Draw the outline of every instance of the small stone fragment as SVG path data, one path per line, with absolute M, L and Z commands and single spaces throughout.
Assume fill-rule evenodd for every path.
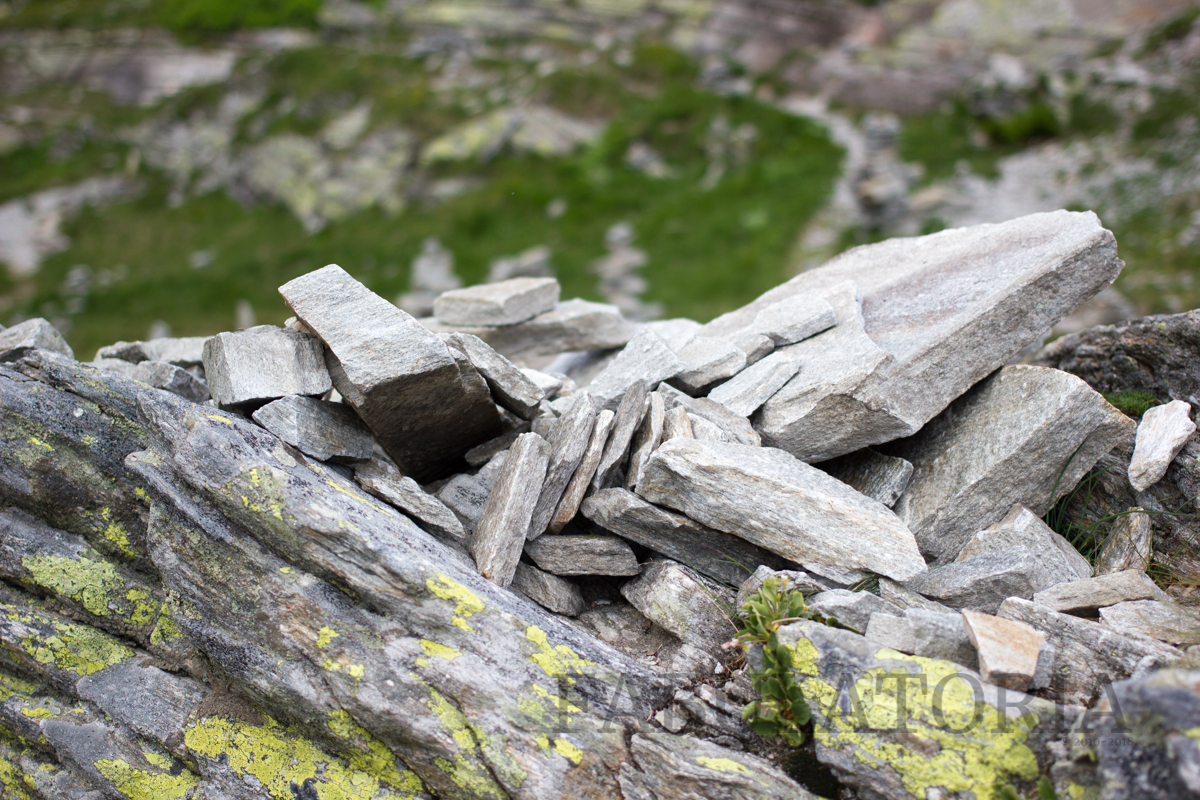
M 807 600 L 808 609 L 826 618 L 834 618 L 841 624 L 862 633 L 866 631 L 871 614 L 888 614 L 899 617 L 904 615 L 903 609 L 866 591 L 854 592 L 842 589 L 835 589 L 815 594 Z
M 801 293 L 772 304 L 759 311 L 744 333 L 764 335 L 772 339 L 776 347 L 792 344 L 809 338 L 834 326 L 836 322 L 835 312 L 830 304 L 820 295 L 812 293 Z
M 47 320 L 40 318 L 33 318 L 6 329 L 0 330 L 0 363 L 15 361 L 31 350 L 49 350 L 73 359 L 74 355 L 73 351 L 59 332 Z
M 907 608 L 904 613 L 904 618 L 911 623 L 914 637 L 914 647 L 913 654 L 921 657 L 941 659 L 972 668 L 977 667 L 977 658 L 975 648 L 967 634 L 960 612 L 929 610 L 922 608 Z
M 186 370 L 171 363 L 160 361 L 144 361 L 133 366 L 132 374 L 134 378 L 150 386 L 170 392 L 196 403 L 202 403 L 211 398 L 207 383 L 196 377 Z
M 660 384 L 656 390 L 662 395 L 667 410 L 676 406 L 683 406 L 690 414 L 702 417 L 720 429 L 727 436 L 726 440 L 735 443 L 756 446 L 761 445 L 761 439 L 747 418 L 731 411 L 724 406 L 706 397 L 700 398 L 693 398 L 667 384 Z
M 1166 596 L 1145 573 L 1135 570 L 1126 570 L 1095 577 L 1062 583 L 1034 594 L 1033 602 L 1059 612 L 1085 616 L 1094 616 L 1100 609 L 1126 601 L 1147 600 L 1165 600 Z
M 240 331 L 222 333 L 210 338 L 205 344 L 203 358 L 206 379 L 213 399 L 222 407 L 238 407 L 266 402 L 290 395 L 315 396 L 323 394 L 333 387 L 320 340 L 306 334 L 266 325 Z
M 774 352 L 713 389 L 708 393 L 708 399 L 721 404 L 739 416 L 749 417 L 791 379 L 800 368 L 800 362 L 786 351 Z
M 775 346 L 774 342 L 770 337 L 759 334 L 741 332 L 730 335 L 730 342 L 746 354 L 746 366 L 750 366 L 763 358 L 774 350 Z
M 821 464 L 820 468 L 863 494 L 876 500 L 889 508 L 893 507 L 908 485 L 913 472 L 913 464 L 901 458 L 881 454 L 868 447 Z
M 592 480 L 611 431 L 615 415 L 613 411 L 603 410 L 597 415 L 590 441 L 582 459 L 566 489 L 548 529 L 550 533 L 557 534 L 575 517 Z
M 427 493 L 412 479 L 403 475 L 392 465 L 378 459 L 372 459 L 366 463 L 355 466 L 354 480 L 368 492 L 407 514 L 423 529 L 442 540 L 450 542 L 463 549 L 467 547 L 467 534 L 462 524 L 451 510 L 435 496 Z
M 487 462 L 498 453 L 508 449 L 518 436 L 532 430 L 532 424 L 527 421 L 520 425 L 495 438 L 473 448 L 466 453 L 465 460 L 471 467 L 477 467 Z
M 1027 624 L 965 609 L 962 616 L 969 637 L 977 652 L 981 677 L 987 682 L 1010 689 L 1025 691 L 1030 688 L 1037 670 L 1039 656 L 1044 638 L 1042 634 Z
M 865 635 L 868 640 L 881 646 L 893 649 L 903 653 L 913 654 L 916 648 L 916 643 L 913 623 L 908 619 L 881 612 L 871 613 L 866 629 Z
M 470 538 L 470 551 L 482 576 L 501 586 L 508 586 L 512 581 L 525 541 L 525 536 L 545 476 L 550 455 L 550 446 L 534 433 L 520 435 L 509 450 L 493 486 L 476 527 Z
M 671 378 L 683 371 L 686 365 L 654 331 L 644 327 L 588 385 L 588 391 L 595 397 L 602 408 L 616 408 L 621 397 L 637 380 L 647 380 L 651 385 Z
M 1048 573 L 1040 556 L 1025 548 L 1012 548 L 959 561 L 935 568 L 908 581 L 907 587 L 927 597 L 933 598 L 954 609 L 971 609 L 993 614 L 1007 598 L 1014 597 L 1029 599 L 1037 592 L 1066 580 L 1069 576 Z
M 159 361 L 166 362 L 185 369 L 202 365 L 204 345 L 210 336 L 163 338 L 146 341 L 120 342 L 99 349 L 95 359 L 119 359 L 133 363 L 139 363 L 145 361 Z
M 688 412 L 689 421 L 692 437 L 704 441 L 731 442 L 735 440 L 714 424 L 703 417 Z
M 474 473 L 460 473 L 445 481 L 436 491 L 436 496 L 460 518 L 464 521 L 465 527 L 473 529 L 479 520 L 498 475 L 508 455 L 508 449 L 495 455 L 482 467 Z
M 1140 634 L 1174 645 L 1187 645 L 1200 644 L 1200 613 L 1195 609 L 1187 608 L 1177 603 L 1149 599 L 1123 602 L 1098 610 L 1103 624 L 1122 633 Z
M 544 536 L 525 544 L 525 553 L 542 569 L 553 574 L 567 576 L 592 575 L 630 576 L 638 574 L 639 568 L 636 557 L 628 544 L 618 537 L 598 534 L 562 534 Z
M 688 412 L 683 407 L 677 406 L 664 413 L 663 442 L 675 438 L 694 438 Z
M 727 611 L 733 598 L 733 592 L 709 584 L 686 567 L 670 560 L 656 560 L 645 565 L 639 577 L 621 586 L 621 594 L 635 607 L 657 624 L 683 641 L 710 648 L 729 640 L 736 634 L 737 628 Z
M 1102 574 L 1129 569 L 1144 571 L 1149 567 L 1153 529 L 1151 516 L 1138 508 L 1121 514 L 1113 524 L 1097 559 L 1096 572 Z
M 348 406 L 307 397 L 288 396 L 264 405 L 252 414 L 254 421 L 300 451 L 321 461 L 333 459 L 352 460 L 363 460 L 371 458 L 374 443 L 370 432 Z
M 530 521 L 527 538 L 533 541 L 547 530 L 559 506 L 569 482 L 581 463 L 591 439 L 597 415 L 595 406 L 589 393 L 582 392 L 571 396 L 571 405 L 556 422 L 549 436 L 550 458 L 538 499 Z
M 707 387 L 732 377 L 747 367 L 747 358 L 745 353 L 726 339 L 709 337 L 694 337 L 679 352 L 679 356 L 685 365 L 684 369 L 671 379 L 671 382 L 689 394 L 697 394 Z
M 646 380 L 639 380 L 630 386 L 623 397 L 617 409 L 612 430 L 593 479 L 592 488 L 596 490 L 607 488 L 613 481 L 613 477 L 625 461 L 635 434 L 641 424 L 646 412 L 649 389 Z
M 1128 470 L 1130 483 L 1136 491 L 1141 492 L 1158 482 L 1196 428 L 1190 417 L 1190 404 L 1182 400 L 1174 400 L 1167 404 L 1150 408 L 1143 415 L 1137 428 L 1135 448 Z
M 924 597 L 901 584 L 886 577 L 880 577 L 878 585 L 880 597 L 906 610 L 916 608 L 935 612 L 956 614 L 957 612 L 947 606 Z
M 1046 569 L 1052 575 L 1060 575 L 1064 581 L 1082 580 L 1091 576 L 1091 565 L 1065 538 L 1051 529 L 1041 518 L 1025 507 L 1018 504 L 1012 507 L 1004 518 L 986 529 L 975 534 L 966 544 L 955 560 L 960 561 L 1017 547 L 1027 549 L 1038 555 Z
M 484 284 L 444 292 L 433 303 L 433 314 L 440 322 L 450 325 L 475 326 L 496 326 L 520 323 L 553 309 L 559 300 L 560 286 L 555 278 L 519 277 L 499 282 Z
M 665 413 L 662 395 L 658 392 L 652 392 L 649 397 L 648 406 L 640 427 L 633 441 L 626 478 L 626 488 L 633 490 L 652 454 L 660 445 L 662 441 Z
M 580 589 L 569 581 L 525 563 L 518 563 L 510 587 L 520 591 L 535 602 L 551 611 L 571 617 L 575 617 L 582 613 L 586 605 Z
M 520 372 L 527 378 L 541 391 L 544 398 L 553 398 L 564 386 L 564 380 L 568 380 L 565 376 L 548 374 L 538 370 L 527 368 L 521 368 Z
M 464 353 L 486 382 L 496 403 L 522 419 L 528 420 L 537 414 L 539 405 L 545 395 L 538 387 L 509 361 L 480 339 L 469 334 L 455 333 L 447 336 L 447 344 Z
M 577 299 L 559 302 L 554 308 L 526 321 L 513 325 L 487 327 L 443 325 L 435 318 L 420 320 L 428 329 L 438 332 L 465 332 L 478 336 L 509 359 L 518 360 L 569 352 L 609 349 L 626 345 L 637 331 L 638 326 L 623 317 L 616 306 Z

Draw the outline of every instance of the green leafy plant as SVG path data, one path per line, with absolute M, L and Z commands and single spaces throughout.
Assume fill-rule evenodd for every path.
M 1150 408 L 1159 404 L 1157 397 L 1151 392 L 1136 390 L 1123 390 L 1115 392 L 1101 392 L 1104 399 L 1123 413 L 1134 418 L 1139 418 Z

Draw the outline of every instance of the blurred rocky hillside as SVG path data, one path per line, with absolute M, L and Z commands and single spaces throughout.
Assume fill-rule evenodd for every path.
M 1126 269 L 1113 288 L 1067 323 L 1069 327 L 1200 306 L 1200 41 L 1200 7 L 1176 0 L 657 0 L 513 0 L 483 3 L 466 0 L 8 0 L 0 3 L 0 290 L 0 323 L 45 315 L 86 355 L 107 342 L 165 334 L 198 335 L 285 318 L 274 287 L 326 263 L 338 263 L 373 289 L 420 315 L 439 291 L 492 278 L 553 273 L 567 295 L 613 302 L 632 318 L 683 315 L 703 320 L 746 302 L 785 278 L 855 244 L 1060 208 L 1095 209 L 1117 236 Z

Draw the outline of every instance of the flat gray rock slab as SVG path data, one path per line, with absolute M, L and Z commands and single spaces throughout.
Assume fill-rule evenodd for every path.
M 1125 635 L 1105 625 L 1055 611 L 1019 598 L 1011 598 L 1001 606 L 997 616 L 1024 622 L 1042 633 L 1052 650 L 1048 651 L 1049 667 L 1049 690 L 1062 702 L 1091 705 L 1106 684 L 1129 677 L 1146 657 L 1163 665 L 1178 659 L 1179 652 L 1163 642 L 1141 635 Z
M 649 460 L 635 490 L 648 501 L 671 507 L 706 525 L 738 536 L 797 563 L 826 563 L 871 571 L 904 581 L 926 570 L 912 534 L 887 507 L 854 491 L 841 482 L 779 450 L 677 438 L 663 444 Z
M 807 462 L 819 462 L 911 433 L 910 427 L 884 407 L 869 405 L 858 397 L 859 390 L 877 374 L 886 372 L 894 357 L 875 343 L 865 332 L 858 290 L 853 282 L 844 282 L 826 289 L 823 296 L 836 312 L 837 325 L 816 336 L 773 352 L 769 358 L 785 353 L 796 361 L 799 371 L 764 404 L 753 420 L 766 445 L 782 449 Z
M 742 330 L 739 334 L 760 334 L 771 338 L 777 347 L 792 344 L 807 339 L 836 325 L 836 315 L 831 305 L 818 294 L 806 293 L 794 295 L 762 308 L 748 327 Z
M 407 514 L 422 528 L 442 540 L 454 543 L 456 547 L 465 550 L 468 544 L 467 532 L 455 514 L 438 498 L 426 492 L 411 478 L 403 475 L 392 465 L 377 458 L 355 467 L 354 480 L 368 492 Z
M 586 604 L 579 587 L 569 581 L 525 563 L 518 563 L 510 588 L 518 590 L 543 607 L 556 613 L 574 618 L 584 611 Z
M 944 613 L 958 613 L 953 609 L 923 596 L 895 581 L 885 577 L 880 577 L 878 584 L 880 597 L 906 610 L 915 608 Z
M 559 300 L 560 286 L 554 278 L 523 277 L 444 292 L 433 303 L 433 314 L 440 322 L 451 325 L 478 326 L 496 326 L 520 323 L 553 309 Z
M 531 432 L 532 426 L 531 422 L 526 422 L 501 435 L 473 448 L 466 453 L 465 460 L 472 467 L 477 467 L 488 462 L 498 453 L 508 449 L 516 438 L 523 433 Z
M 1153 528 L 1152 516 L 1139 508 L 1122 514 L 1110 527 L 1106 540 L 1097 559 L 1096 572 L 1101 574 L 1130 569 L 1144 571 L 1148 569 L 1150 562 Z
M 821 469 L 865 495 L 878 501 L 889 508 L 893 507 L 908 485 L 913 472 L 913 465 L 904 459 L 879 453 L 869 448 L 865 448 L 819 465 Z
M 496 403 L 522 419 L 529 420 L 538 414 L 540 401 L 546 396 L 541 389 L 507 359 L 477 337 L 469 334 L 455 333 L 447 336 L 447 344 L 464 353 L 486 382 Z
M 975 669 L 978 665 L 977 654 L 965 628 L 961 613 L 920 608 L 906 608 L 904 618 L 911 623 L 914 637 L 913 655 L 945 660 Z
M 603 410 L 597 415 L 588 446 L 580 463 L 565 490 L 549 526 L 549 532 L 557 534 L 575 517 L 588 490 L 611 432 L 615 415 L 613 411 Z
M 0 331 L 0 363 L 17 360 L 30 350 L 46 350 L 58 353 L 69 358 L 74 358 L 73 351 L 59 332 L 46 319 L 34 318 Z
M 906 618 L 885 613 L 877 612 L 870 615 L 864 634 L 867 639 L 875 644 L 895 650 L 902 653 L 913 654 L 916 648 L 916 643 L 913 623 Z
M 1044 639 L 1043 634 L 1025 623 L 964 609 L 962 616 L 967 633 L 977 652 L 980 673 L 983 680 L 1003 687 L 1025 692 L 1031 688 L 1038 668 L 1038 661 Z
M 152 387 L 162 389 L 197 403 L 203 403 L 211 397 L 207 383 L 183 368 L 165 361 L 144 361 L 132 366 L 132 377 Z
M 654 392 L 649 395 L 646 412 L 632 443 L 625 485 L 629 490 L 634 488 L 652 454 L 662 443 L 665 418 L 664 402 L 660 392 Z
M 861 292 L 863 331 L 890 358 L 875 370 L 857 358 L 846 357 L 823 383 L 833 384 L 856 372 L 862 381 L 845 383 L 834 394 L 842 397 L 844 431 L 817 457 L 806 454 L 806 429 L 815 433 L 825 427 L 800 424 L 805 409 L 797 408 L 787 415 L 780 413 L 788 400 L 780 395 L 766 408 L 760 429 L 770 445 L 788 449 L 805 460 L 821 460 L 916 432 L 952 401 L 1002 365 L 1084 301 L 1112 283 L 1121 270 L 1115 239 L 1091 212 L 1058 211 L 1030 215 L 999 224 L 980 225 L 854 248 L 816 269 L 805 271 L 744 307 L 711 321 L 698 334 L 710 336 L 728 335 L 745 328 L 765 307 L 803 293 L 826 294 L 836 284 L 851 280 Z M 807 341 L 834 340 L 844 317 L 839 312 L 837 327 Z
M 307 397 L 289 396 L 264 405 L 252 414 L 254 421 L 305 454 L 322 461 L 333 459 L 348 460 L 365 460 L 371 457 L 374 444 L 372 435 L 351 408 L 345 405 Z
M 548 528 L 557 510 L 570 481 L 582 461 L 592 437 L 597 414 L 593 400 L 586 391 L 571 396 L 571 405 L 553 426 L 548 441 L 550 448 L 550 460 L 528 530 L 527 537 L 531 541 L 542 535 Z
M 479 520 L 500 470 L 507 458 L 508 450 L 499 452 L 474 473 L 459 473 L 444 482 L 436 491 L 436 496 L 464 522 L 464 526 L 472 530 Z
M 495 481 L 477 525 L 470 538 L 470 550 L 481 575 L 500 586 L 507 586 L 511 583 L 525 543 L 525 537 L 546 471 L 550 453 L 549 445 L 534 433 L 519 436 L 510 449 Z
M 638 574 L 640 569 L 635 556 L 628 543 L 618 537 L 599 534 L 562 534 L 544 536 L 526 543 L 525 552 L 540 568 L 553 574 L 567 576 L 590 575 L 629 576 Z
M 691 433 L 691 437 L 704 441 L 725 442 L 734 442 L 733 438 L 707 419 L 688 412 Z
M 421 324 L 438 333 L 460 331 L 478 336 L 508 358 L 517 360 L 556 355 L 560 353 L 607 349 L 625 346 L 638 331 L 638 325 L 624 318 L 616 306 L 577 299 L 557 303 L 554 308 L 526 321 L 513 325 L 488 327 L 478 326 L 453 326 L 440 323 L 436 318 L 422 319 Z
M 184 368 L 200 366 L 203 362 L 203 348 L 209 337 L 205 336 L 196 337 L 172 337 L 156 339 L 146 341 L 120 342 L 101 348 L 97 351 L 96 359 L 118 359 L 133 363 L 139 363 L 145 361 L 162 361 Z
M 1018 504 L 1013 506 L 1002 520 L 975 534 L 961 550 L 955 560 L 960 561 L 1017 547 L 1027 549 L 1039 555 L 1047 571 L 1054 575 L 1062 575 L 1066 581 L 1082 580 L 1091 576 L 1092 568 L 1088 561 L 1063 537 L 1050 528 L 1042 519 L 1027 508 Z
M 1005 367 L 963 396 L 918 434 L 888 452 L 914 463 L 914 477 L 894 508 L 918 538 L 923 555 L 941 564 L 954 558 L 974 533 L 994 524 L 1018 502 L 1040 517 L 1057 499 L 1071 490 L 1102 455 L 1133 434 L 1134 422 L 1106 402 L 1101 395 L 1077 377 L 1054 369 L 1018 365 Z
M 1100 609 L 1126 601 L 1149 600 L 1165 600 L 1166 596 L 1145 573 L 1137 570 L 1125 570 L 1091 578 L 1062 583 L 1036 593 L 1032 599 L 1036 603 L 1060 612 L 1084 616 L 1094 616 Z
M 558 394 L 569 379 L 562 375 L 553 375 L 537 370 L 529 368 L 520 368 L 521 373 L 527 378 L 540 390 L 545 398 L 551 398 Z
M 583 501 L 580 511 L 587 518 L 604 529 L 668 557 L 721 583 L 732 586 L 739 586 L 761 565 L 780 570 L 788 563 L 783 559 L 736 536 L 701 525 L 685 516 L 648 503 L 633 493 L 622 488 L 600 490 Z
M 660 384 L 656 390 L 662 395 L 666 410 L 679 406 L 684 407 L 691 415 L 703 418 L 719 429 L 730 442 L 755 446 L 761 445 L 761 438 L 746 417 L 737 414 L 720 404 L 706 397 L 693 398 L 667 384 Z
M 931 569 L 906 583 L 908 588 L 954 609 L 971 609 L 993 614 L 1008 597 L 1032 598 L 1035 593 L 1066 580 L 1069 576 L 1051 573 L 1046 567 L 1040 555 L 1026 548 L 1019 547 L 978 556 Z
M 368 289 L 336 265 L 330 265 L 285 284 L 279 291 L 298 318 L 323 339 L 329 351 L 329 370 L 337 390 L 374 432 L 385 450 L 417 481 L 423 483 L 448 476 L 463 464 L 462 458 L 469 449 L 500 434 L 500 419 L 486 385 L 466 358 L 455 358 L 445 343 L 407 314 Z
M 221 333 L 207 340 L 203 353 L 205 376 L 213 399 L 222 407 L 235 407 L 266 402 L 290 395 L 319 396 L 333 387 L 320 340 L 307 334 L 267 325 L 263 325 L 241 331 Z
M 787 383 L 801 368 L 800 361 L 785 350 L 778 350 L 740 372 L 732 378 L 710 390 L 708 399 L 721 404 L 739 416 L 749 417 Z
M 606 444 L 592 481 L 592 490 L 600 490 L 616 483 L 616 474 L 626 462 L 633 439 L 644 418 L 648 404 L 649 386 L 645 380 L 637 380 L 627 389 L 615 413 L 612 431 Z
M 1143 415 L 1137 428 L 1135 448 L 1128 470 L 1129 482 L 1137 492 L 1141 492 L 1158 482 L 1165 474 L 1168 467 L 1197 428 L 1191 418 L 1191 407 L 1187 401 L 1174 400 L 1167 404 L 1150 408 Z
M 708 337 L 694 337 L 677 352 L 685 365 L 684 369 L 672 378 L 672 383 L 688 393 L 694 395 L 714 384 L 725 380 L 737 374 L 747 366 L 747 354 L 727 339 Z
M 614 409 L 629 387 L 639 380 L 647 380 L 651 385 L 672 378 L 685 369 L 686 365 L 657 333 L 648 328 L 643 328 L 587 386 L 587 390 L 596 398 L 602 408 Z
M 836 619 L 839 623 L 862 633 L 866 631 L 871 615 L 879 613 L 902 617 L 903 609 L 867 591 L 854 592 L 843 589 L 834 589 L 816 594 L 808 598 L 807 605 L 809 609 L 824 617 Z
M 1138 634 L 1175 645 L 1189 645 L 1200 644 L 1200 612 L 1193 608 L 1188 608 L 1176 603 L 1149 599 L 1127 601 L 1103 608 L 1099 612 L 1102 623 L 1112 629 L 1125 633 Z
M 775 346 L 774 340 L 765 335 L 741 332 L 730 336 L 730 341 L 746 354 L 746 365 L 748 366 L 760 360 L 774 350 Z
M 675 438 L 695 438 L 692 429 L 691 418 L 685 408 L 676 407 L 664 412 L 663 441 Z
M 638 578 L 623 584 L 621 594 L 635 607 L 655 623 L 685 642 L 711 648 L 733 638 L 738 629 L 729 612 L 733 597 L 733 591 L 712 586 L 686 567 L 670 560 L 658 560 L 646 564 Z

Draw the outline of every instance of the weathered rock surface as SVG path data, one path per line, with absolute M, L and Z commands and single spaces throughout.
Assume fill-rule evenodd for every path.
M 464 522 L 464 526 L 473 530 L 481 515 L 497 476 L 507 457 L 507 449 L 495 455 L 474 473 L 459 473 L 448 480 L 436 489 L 437 498 L 447 506 Z
M 473 326 L 490 326 L 511 325 L 525 321 L 554 308 L 559 301 L 560 286 L 554 278 L 519 277 L 503 281 L 447 291 L 441 294 L 433 303 L 433 315 L 442 323 L 450 325 Z
M 580 509 L 584 516 L 604 529 L 668 557 L 727 586 L 739 586 L 761 565 L 780 570 L 787 564 L 785 560 L 739 537 L 707 527 L 684 516 L 648 503 L 635 494 L 624 489 L 614 488 L 600 491 L 585 499 Z
M 604 410 L 597 415 L 588 446 L 559 503 L 548 529 L 550 533 L 557 534 L 575 517 L 594 476 L 611 431 L 615 416 L 614 411 Z
M 648 383 L 642 379 L 633 383 L 626 391 L 615 413 L 613 428 L 596 469 L 591 488 L 597 490 L 608 488 L 614 480 L 614 476 L 628 457 L 630 446 L 645 414 L 649 390 Z
M 878 584 L 880 597 L 905 609 L 917 608 L 946 613 L 955 613 L 949 607 L 925 597 L 913 591 L 902 584 L 882 576 Z
M 1038 557 L 1047 571 L 1053 576 L 1061 576 L 1065 581 L 1081 580 L 1091 576 L 1091 565 L 1065 538 L 1051 529 L 1043 520 L 1028 509 L 1018 504 L 1013 506 L 1004 518 L 970 538 L 954 560 L 959 561 L 1015 548 L 1027 550 Z
M 550 611 L 572 617 L 578 616 L 587 606 L 579 588 L 569 581 L 525 563 L 517 563 L 511 586 Z
M 626 489 L 634 489 L 649 459 L 662 442 L 665 419 L 665 408 L 662 394 L 656 391 L 649 394 L 645 413 L 632 442 L 625 482 Z
M 656 560 L 643 566 L 639 577 L 622 585 L 621 593 L 635 607 L 657 624 L 683 641 L 715 651 L 737 633 L 737 626 L 729 613 L 734 595 L 731 591 L 710 585 L 686 567 L 670 560 Z
M 831 477 L 779 450 L 678 438 L 663 444 L 650 459 L 637 485 L 637 493 L 649 501 L 671 507 L 708 526 L 731 533 L 800 564 L 829 563 L 870 570 L 903 581 L 926 570 L 911 534 L 886 507 L 860 494 Z
M 334 264 L 286 283 L 279 292 L 298 317 L 322 339 L 328 349 L 329 372 L 335 387 L 376 435 L 383 446 L 412 477 L 422 483 L 449 475 L 460 464 L 465 451 L 501 433 L 499 419 L 485 384 L 469 362 L 456 360 L 443 342 L 401 310 L 368 289 Z
M 909 608 L 904 611 L 905 619 L 913 625 L 914 641 L 913 655 L 930 658 L 946 660 L 975 669 L 978 665 L 977 652 L 966 631 L 961 613 L 947 613 L 942 611 L 919 608 Z
M 1130 569 L 1144 572 L 1149 566 L 1150 562 L 1153 525 L 1151 517 L 1140 509 L 1132 509 L 1127 513 L 1123 514 L 1112 524 L 1105 542 L 1097 558 L 1096 571 L 1100 575 Z
M 422 319 L 421 323 L 434 332 L 462 332 L 476 335 L 508 358 L 518 360 L 561 353 L 612 348 L 624 346 L 636 334 L 638 326 L 624 318 L 615 306 L 575 299 L 558 303 L 554 308 L 524 322 L 513 325 L 489 327 L 441 325 L 436 319 Z
M 205 374 L 213 400 L 222 407 L 238 407 L 263 403 L 290 395 L 314 396 L 325 394 L 332 386 L 320 340 L 306 334 L 266 325 L 241 331 L 219 334 L 206 341 L 203 353 Z
M 980 673 L 983 680 L 996 685 L 1020 691 L 1029 690 L 1037 673 L 1039 656 L 1044 639 L 1042 634 L 1027 624 L 965 609 L 962 614 L 967 633 L 977 652 Z
M 569 482 L 581 463 L 591 439 L 597 415 L 594 402 L 588 393 L 582 392 L 571 397 L 569 406 L 552 428 L 548 441 L 550 448 L 549 462 L 528 529 L 527 539 L 534 540 L 547 530 L 559 506 Z
M 797 294 L 762 308 L 755 316 L 753 321 L 737 335 L 754 334 L 763 335 L 771 338 L 777 348 L 804 340 L 833 326 L 836 322 L 836 316 L 832 307 L 821 296 L 814 294 Z
M 1200 612 L 1171 602 L 1163 602 L 1157 599 L 1130 600 L 1101 608 L 1099 612 L 1103 624 L 1122 633 L 1139 634 L 1172 644 L 1200 644 Z
M 47 320 L 40 318 L 33 318 L 6 329 L 0 330 L 0 363 L 14 361 L 33 350 L 47 350 L 74 359 L 74 353 L 63 337 Z
M 861 493 L 891 508 L 903 493 L 911 479 L 913 468 L 912 464 L 900 458 L 884 455 L 869 448 L 864 449 L 821 464 L 820 468 Z
M 1094 616 L 1103 608 L 1127 601 L 1142 600 L 1165 600 L 1165 595 L 1145 573 L 1135 570 L 1125 570 L 1091 578 L 1066 582 L 1035 593 L 1032 599 L 1035 603 L 1060 612 L 1084 616 Z
M 357 461 L 369 459 L 373 451 L 373 440 L 371 434 L 351 408 L 341 403 L 333 403 L 309 397 L 289 396 L 270 402 L 253 413 L 252 418 L 256 422 L 305 454 L 322 461 L 336 459 Z
M 846 626 L 860 633 L 865 633 L 872 614 L 889 614 L 900 617 L 904 611 L 899 607 L 866 591 L 854 592 L 843 589 L 834 589 L 813 595 L 805 602 L 809 609 L 824 617 L 836 619 L 838 623 Z
M 1163 478 L 1170 464 L 1197 428 L 1190 418 L 1191 410 L 1189 403 L 1182 400 L 1174 400 L 1169 403 L 1148 409 L 1143 415 L 1137 429 L 1134 452 L 1128 469 L 1129 480 L 1134 489 L 1140 493 Z
M 739 373 L 729 380 L 717 386 L 709 392 L 708 399 L 719 403 L 740 416 L 749 417 L 786 384 L 801 368 L 800 361 L 784 349 L 772 353 Z
M 464 354 L 486 382 L 496 403 L 524 420 L 532 419 L 538 412 L 539 404 L 546 395 L 540 388 L 509 361 L 477 337 L 467 334 L 458 333 L 447 336 L 447 343 Z
M 685 365 L 684 369 L 672 378 L 671 382 L 686 392 L 694 395 L 700 393 L 707 387 L 731 377 L 747 367 L 747 354 L 735 345 L 726 339 L 708 337 L 692 337 L 678 352 L 679 357 Z
M 660 384 L 656 391 L 663 397 L 665 408 L 669 410 L 677 406 L 683 406 L 690 415 L 704 419 L 721 432 L 724 441 L 756 446 L 761 445 L 761 438 L 746 417 L 736 414 L 724 406 L 707 398 L 693 398 L 667 385 Z
M 96 355 L 96 360 L 107 359 L 118 359 L 137 364 L 146 361 L 159 361 L 169 363 L 185 369 L 200 366 L 203 362 L 203 348 L 209 337 L 193 337 L 161 338 L 147 341 L 119 342 L 99 349 Z
M 675 438 L 694 438 L 690 414 L 682 407 L 677 406 L 664 413 L 663 432 L 663 442 Z
M 587 386 L 602 408 L 615 409 L 620 399 L 636 381 L 645 380 L 653 385 L 674 377 L 685 369 L 686 365 L 657 333 L 649 328 L 642 328 L 617 355 Z
M 906 586 L 922 595 L 932 598 L 954 609 L 972 609 L 994 614 L 1003 602 L 1010 597 L 1029 599 L 1037 592 L 1073 577 L 1049 572 L 1040 555 L 1026 548 L 1017 547 L 977 556 L 937 567 L 908 581 Z
M 628 544 L 618 537 L 600 534 L 560 534 L 541 537 L 525 544 L 525 553 L 542 569 L 553 574 L 565 576 L 594 575 L 629 576 L 638 574 L 639 568 L 636 557 Z
M 765 564 L 757 568 L 752 575 L 743 582 L 737 593 L 735 609 L 740 610 L 749 596 L 758 591 L 768 578 L 776 578 L 782 591 L 799 591 L 807 596 L 831 589 L 826 582 L 800 570 L 773 569 Z
M 942 564 L 954 558 L 972 534 L 1002 519 L 1019 502 L 1038 516 L 1045 513 L 1053 502 L 1070 490 L 1101 456 L 1134 432 L 1133 423 L 1082 381 L 1066 373 L 1038 367 L 1007 366 L 973 388 L 915 436 L 886 450 L 914 464 L 913 478 L 894 509 L 915 534 L 925 557 Z
M 509 451 L 491 489 L 477 525 L 470 539 L 470 550 L 482 576 L 501 586 L 510 585 L 524 545 L 550 457 L 550 446 L 537 434 L 529 433 L 519 436 Z
M 183 368 L 164 361 L 143 361 L 133 366 L 132 377 L 150 386 L 164 390 L 198 403 L 204 402 L 210 398 L 210 392 L 207 383 L 199 379 Z
M 451 510 L 436 497 L 425 492 L 413 479 L 403 475 L 392 465 L 377 459 L 373 459 L 365 463 L 356 465 L 354 469 L 354 479 L 366 491 L 405 513 L 420 527 L 444 542 L 466 551 L 468 543 L 467 534 L 462 524 Z

